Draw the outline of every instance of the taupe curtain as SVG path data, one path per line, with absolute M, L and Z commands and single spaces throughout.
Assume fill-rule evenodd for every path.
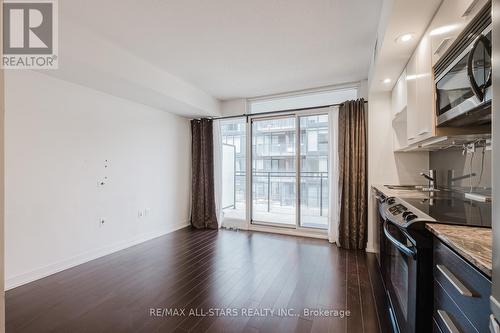
M 217 229 L 218 225 L 216 211 L 214 189 L 214 171 L 213 148 L 213 127 L 212 120 L 208 119 L 196 119 L 191 121 L 192 141 L 192 194 L 191 217 L 191 224 L 194 228 L 201 229 Z
M 365 102 L 363 98 L 355 101 L 347 101 L 339 108 L 339 119 L 338 123 L 339 131 L 339 181 L 340 197 L 339 244 L 342 248 L 350 249 L 363 249 L 366 247 L 367 233 L 367 129 L 365 107 Z

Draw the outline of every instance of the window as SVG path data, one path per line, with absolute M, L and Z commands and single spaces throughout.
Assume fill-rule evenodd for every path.
M 295 226 L 296 221 L 295 204 L 296 180 L 295 173 L 287 172 L 286 164 L 280 164 L 278 159 L 282 159 L 284 154 L 288 163 L 294 163 L 295 157 L 289 153 L 294 151 L 290 147 L 295 142 L 294 138 L 296 134 L 295 127 L 295 117 L 280 118 L 257 120 L 252 121 L 252 164 L 254 167 L 252 171 L 252 220 L 257 222 L 278 224 L 291 226 Z M 258 149 L 258 146 L 263 140 L 268 143 L 267 147 L 270 148 L 262 151 Z M 276 163 L 272 164 L 274 158 Z M 279 143 L 286 143 L 285 145 Z
M 299 116 L 300 124 L 301 138 L 301 147 L 307 147 L 307 149 L 302 149 L 300 163 L 300 225 L 304 227 L 327 228 L 328 224 L 327 218 L 328 214 L 328 115 L 322 115 L 320 116 Z
M 357 88 L 350 87 L 333 91 L 313 92 L 301 95 L 290 95 L 249 101 L 249 111 L 253 114 L 248 125 L 243 118 L 224 121 L 222 127 L 223 142 L 234 147 L 234 205 L 224 208 L 224 217 L 237 216 L 243 219 L 250 215 L 250 222 L 293 228 L 305 228 L 328 229 L 329 177 L 329 126 L 328 115 L 324 109 L 309 110 L 302 112 L 290 111 L 285 114 L 269 116 L 257 114 L 261 112 L 317 107 L 340 103 L 346 100 L 357 98 Z M 251 149 L 247 157 L 246 149 Z M 246 214 L 247 207 L 251 210 Z M 246 133 L 247 127 L 251 133 Z M 248 181 L 249 188 L 245 187 Z
M 235 118 L 221 121 L 221 132 L 223 144 L 229 146 L 222 150 L 227 152 L 223 153 L 222 170 L 223 176 L 222 181 L 222 197 L 224 218 L 246 219 L 246 138 L 246 118 Z M 231 153 L 230 147 L 232 147 L 233 152 Z
M 309 152 L 314 152 L 318 151 L 318 135 L 317 131 L 312 130 L 308 132 L 307 133 L 307 147 L 306 151 Z
M 306 93 L 281 96 L 275 96 L 262 99 L 254 99 L 249 102 L 249 109 L 250 113 L 255 114 L 266 112 L 282 110 L 289 110 L 301 108 L 314 107 L 336 104 L 348 100 L 357 99 L 358 91 L 357 87 L 347 87 L 345 88 L 337 88 L 333 90 L 318 91 Z M 286 126 L 277 122 L 273 125 L 281 127 L 285 127 Z M 288 123 L 289 119 L 283 119 L 281 123 Z M 309 121 L 321 121 L 316 118 L 314 118 Z
M 234 145 L 236 150 L 236 153 L 241 153 L 241 138 L 239 137 L 234 137 L 233 142 Z

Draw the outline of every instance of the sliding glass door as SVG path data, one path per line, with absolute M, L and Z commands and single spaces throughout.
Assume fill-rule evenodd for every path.
M 251 222 L 255 224 L 264 224 L 294 228 L 314 228 L 327 229 L 328 202 L 328 114 L 292 114 L 286 116 L 266 117 L 253 117 L 250 124 L 251 128 L 251 167 L 252 173 L 250 181 L 251 185 Z
M 252 222 L 296 227 L 296 189 L 297 185 L 296 166 L 296 120 L 294 116 L 263 119 L 253 119 L 252 127 Z

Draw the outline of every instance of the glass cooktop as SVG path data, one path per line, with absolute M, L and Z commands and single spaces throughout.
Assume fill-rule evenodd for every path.
M 439 192 L 439 195 L 431 194 L 424 198 L 404 198 L 403 200 L 435 219 L 439 222 L 443 223 L 487 227 L 491 227 L 492 213 L 492 207 L 491 202 L 482 202 L 466 199 L 463 193 L 447 192 Z

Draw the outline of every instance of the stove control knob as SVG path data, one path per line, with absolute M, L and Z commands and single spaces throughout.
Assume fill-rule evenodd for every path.
M 387 201 L 388 204 L 391 205 L 395 203 L 395 199 L 391 197 L 392 198 L 388 198 Z
M 406 222 L 409 222 L 417 218 L 418 218 L 418 216 L 412 213 L 411 213 L 407 215 L 405 219 Z
M 405 219 L 408 215 L 413 214 L 411 211 L 405 211 L 404 213 L 403 211 L 402 217 Z

